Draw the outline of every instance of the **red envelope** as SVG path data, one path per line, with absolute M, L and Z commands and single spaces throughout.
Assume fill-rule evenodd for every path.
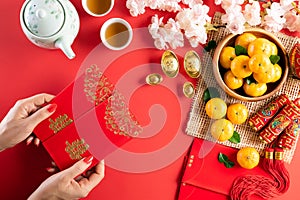
M 135 118 L 131 113 L 128 108 L 125 100 L 121 93 L 114 89 L 113 85 L 93 64 L 92 69 L 88 68 L 86 73 L 81 76 L 66 88 L 49 103 L 57 105 L 57 109 L 53 115 L 41 123 L 35 128 L 34 133 L 40 140 L 56 164 L 61 170 L 67 168 L 79 160 L 90 155 L 96 157 L 90 167 L 94 166 L 97 162 L 127 142 L 133 137 L 140 133 L 142 130 Z
M 216 198 L 205 198 L 206 199 L 222 199 L 226 199 L 226 195 L 230 194 L 230 190 L 234 180 L 239 176 L 248 175 L 254 174 L 263 175 L 270 177 L 270 175 L 268 174 L 259 166 L 251 170 L 244 169 L 239 166 L 236 160 L 236 154 L 238 150 L 211 142 L 204 140 L 195 138 L 192 145 L 189 155 L 186 161 L 184 173 L 181 182 L 179 194 L 179 200 L 185 200 L 200 199 L 198 198 L 204 199 L 203 195 L 209 195 L 206 197 L 210 197 L 212 195 L 216 195 Z M 218 162 L 218 153 L 222 153 L 228 156 L 229 160 L 233 161 L 236 165 L 232 168 L 226 168 L 223 164 Z M 210 191 L 216 194 L 211 194 L 209 191 Z

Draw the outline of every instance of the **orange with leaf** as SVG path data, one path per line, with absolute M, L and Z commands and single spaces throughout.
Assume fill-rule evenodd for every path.
M 238 36 L 235 41 L 235 46 L 238 45 L 239 45 L 245 48 L 246 49 L 248 48 L 249 44 L 255 40 L 256 39 L 258 38 L 253 34 L 251 33 L 246 33 L 248 32 L 244 33 Z

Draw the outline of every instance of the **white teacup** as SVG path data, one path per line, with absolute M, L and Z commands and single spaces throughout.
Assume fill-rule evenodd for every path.
M 125 20 L 121 18 L 112 18 L 108 20 L 102 25 L 100 32 L 100 37 L 102 41 L 103 44 L 108 48 L 112 50 L 121 50 L 127 47 L 130 43 L 132 39 L 133 35 L 133 33 L 131 25 Z
M 97 17 L 105 16 L 107 14 L 111 11 L 114 5 L 114 0 L 82 0 L 82 4 L 83 8 L 86 12 L 92 16 Z

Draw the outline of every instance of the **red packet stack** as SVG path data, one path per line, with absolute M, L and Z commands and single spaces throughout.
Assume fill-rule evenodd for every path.
M 251 170 L 244 169 L 237 164 L 236 159 L 236 155 L 238 150 L 201 139 L 195 138 L 185 164 L 178 197 L 178 200 L 212 199 L 228 199 L 227 196 L 230 192 L 233 183 L 236 178 L 240 176 L 247 175 L 252 175 L 256 174 L 265 176 L 270 177 L 261 167 L 257 167 Z M 218 162 L 218 153 L 222 153 L 228 156 L 229 160 L 233 161 L 236 165 L 232 168 L 226 168 L 223 164 Z
M 100 160 L 130 140 L 132 137 L 137 135 L 143 130 L 129 110 L 123 95 L 115 89 L 113 84 L 99 71 L 97 65 L 91 65 L 86 72 L 66 88 L 49 103 L 53 104 L 57 104 L 57 108 L 54 114 L 37 126 L 34 131 L 35 135 L 39 138 L 46 149 L 56 164 L 61 170 L 67 168 L 80 159 L 90 155 L 94 156 L 93 162 L 90 167 L 94 166 Z

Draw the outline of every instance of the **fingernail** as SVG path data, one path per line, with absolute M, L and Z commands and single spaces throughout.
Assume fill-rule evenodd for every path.
M 50 173 L 51 173 L 55 172 L 55 168 L 49 167 L 45 169 L 47 170 L 46 171 Z
M 50 105 L 47 109 L 49 113 L 51 113 L 55 111 L 57 107 L 57 104 L 50 104 Z
M 40 143 L 40 140 L 37 138 L 35 138 L 34 141 L 34 145 L 36 145 L 38 147 Z
M 103 158 L 100 162 L 101 164 L 105 164 L 104 160 Z
M 89 157 L 85 157 L 83 161 L 87 164 L 90 164 L 92 162 L 93 158 L 93 156 L 87 156 Z
M 26 143 L 27 147 L 33 140 L 34 138 L 35 137 L 31 136 L 27 139 Z

